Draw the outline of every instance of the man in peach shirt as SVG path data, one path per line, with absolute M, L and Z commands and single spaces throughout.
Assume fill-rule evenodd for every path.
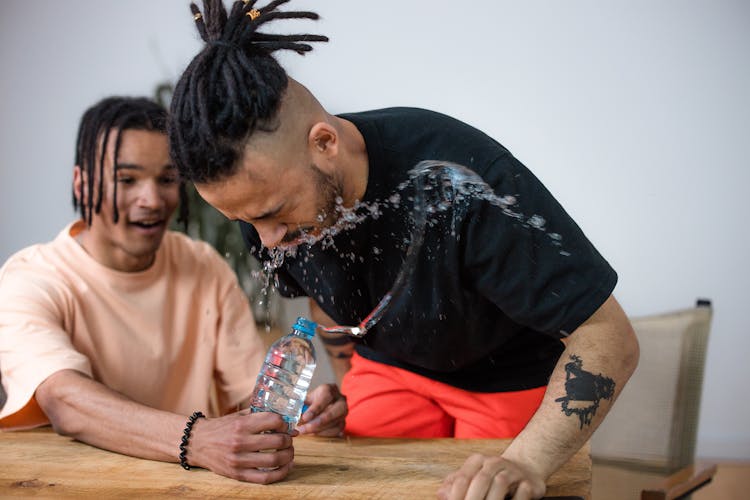
M 86 111 L 80 125 L 73 179 L 74 204 L 83 217 L 67 226 L 52 242 L 29 247 L 13 255 L 0 270 L 0 394 L 0 429 L 11 430 L 51 424 L 57 432 L 102 448 L 146 459 L 180 462 L 183 467 L 199 466 L 238 480 L 267 483 L 283 479 L 289 472 L 293 457 L 292 440 L 280 415 L 242 410 L 251 392 L 265 351 L 244 296 L 231 269 L 210 246 L 166 229 L 180 197 L 180 181 L 170 161 L 165 130 L 166 110 L 146 98 L 106 98 Z M 308 395 L 309 410 L 301 417 L 299 431 L 335 436 L 342 431 L 347 404 L 334 385 L 322 385 Z

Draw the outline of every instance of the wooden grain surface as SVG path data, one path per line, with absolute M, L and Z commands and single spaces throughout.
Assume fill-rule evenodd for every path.
M 0 498 L 33 496 L 50 498 L 81 497 L 124 498 L 294 498 L 317 499 L 341 498 L 352 499 L 434 498 L 443 477 L 460 466 L 472 452 L 498 453 L 508 445 L 508 440 L 467 440 L 437 439 L 425 440 L 354 438 L 331 439 L 308 437 L 295 438 L 295 468 L 284 481 L 270 485 L 256 485 L 232 480 L 202 469 L 184 470 L 176 464 L 143 460 L 106 451 L 54 434 L 49 428 L 30 431 L 0 434 Z M 591 484 L 591 465 L 587 447 L 576 454 L 570 462 L 550 478 L 547 496 L 573 495 L 588 498 Z

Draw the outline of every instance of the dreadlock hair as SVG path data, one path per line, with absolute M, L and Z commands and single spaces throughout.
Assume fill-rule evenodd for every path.
M 260 26 L 277 19 L 318 19 L 318 15 L 312 12 L 294 11 L 281 12 L 276 9 L 290 0 L 274 0 L 263 7 L 255 9 L 256 0 L 235 1 L 228 13 L 221 0 L 203 0 L 203 12 L 193 3 L 189 4 L 199 33 L 206 45 L 188 66 L 178 82 L 172 97 L 168 132 L 172 159 L 184 179 L 199 183 L 215 181 L 233 174 L 245 143 L 256 130 L 271 132 L 278 128 L 277 116 L 282 96 L 288 85 L 287 74 L 271 54 L 278 50 L 292 50 L 302 55 L 313 49 L 307 42 L 329 41 L 326 36 L 306 34 L 281 35 L 258 32 Z
M 77 136 L 75 162 L 86 175 L 88 197 L 84 200 L 82 195 L 83 187 L 79 193 L 73 192 L 73 205 L 75 210 L 80 210 L 81 215 L 88 225 L 92 225 L 92 214 L 100 212 L 102 203 L 104 171 L 104 162 L 111 130 L 115 130 L 114 141 L 115 141 L 113 171 L 114 194 L 113 199 L 113 220 L 116 224 L 119 219 L 117 204 L 117 185 L 116 178 L 118 158 L 122 132 L 126 130 L 142 130 L 166 133 L 167 111 L 163 106 L 147 98 L 125 97 L 110 97 L 102 100 L 85 111 L 80 123 Z M 180 204 L 178 221 L 186 223 L 188 206 L 184 181 L 179 184 Z M 94 190 L 94 182 L 98 177 L 98 188 Z M 99 193 L 94 201 L 94 192 Z

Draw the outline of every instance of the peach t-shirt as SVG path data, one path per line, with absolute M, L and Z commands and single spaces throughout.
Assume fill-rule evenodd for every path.
M 209 245 L 170 231 L 166 233 L 153 265 L 145 271 L 132 273 L 119 272 L 103 266 L 89 256 L 73 237 L 84 227 L 82 221 L 68 225 L 51 243 L 31 246 L 13 255 L 0 270 L 0 379 L 7 398 L 0 412 L 0 429 L 21 429 L 49 423 L 34 399 L 35 390 L 49 376 L 62 369 L 77 370 L 136 401 L 150 407 L 187 415 L 197 409 L 211 416 L 235 406 L 250 395 L 265 352 L 262 340 L 257 333 L 246 296 L 239 287 L 233 271 Z M 215 384 L 219 409 L 211 403 L 211 384 Z

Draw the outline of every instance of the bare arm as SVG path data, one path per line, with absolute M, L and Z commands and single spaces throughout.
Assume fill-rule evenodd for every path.
M 37 402 L 48 417 L 56 432 L 101 448 L 141 458 L 171 462 L 178 462 L 180 442 L 188 416 L 154 409 L 135 402 L 74 370 L 62 370 L 47 378 L 36 390 Z M 225 476 L 241 480 L 262 483 L 278 481 L 288 474 L 293 457 L 292 438 L 284 432 L 287 426 L 278 415 L 271 413 L 252 414 L 240 412 L 218 418 L 200 419 L 194 424 L 188 447 L 187 461 L 190 465 L 203 467 Z M 258 467 L 266 468 L 280 467 L 270 471 L 259 471 Z M 259 452 L 273 448 L 275 452 Z M 261 434 L 266 430 L 274 433 Z
M 352 366 L 350 360 L 354 350 L 354 343 L 347 337 L 341 335 L 320 333 L 321 340 L 324 344 L 335 376 L 338 384 L 340 387 L 344 376 Z M 336 323 L 310 298 L 309 303 L 312 320 L 323 326 L 332 326 Z
M 332 384 L 325 384 L 317 387 L 307 396 L 306 403 L 310 406 L 301 416 L 297 430 L 303 434 L 315 434 L 321 436 L 342 436 L 345 423 L 345 419 L 348 412 L 348 407 L 346 399 L 339 390 L 344 374 L 350 369 L 350 360 L 353 349 L 353 343 L 340 335 L 328 335 L 320 333 L 320 337 L 326 349 L 338 385 Z M 323 312 L 311 298 L 309 304 L 312 320 L 323 326 L 334 325 L 333 320 Z M 337 341 L 344 340 L 344 344 Z M 333 340 L 334 344 L 329 343 Z
M 582 325 L 570 336 L 565 349 L 551 377 L 542 403 L 528 424 L 501 456 L 488 457 L 477 454 L 467 459 L 461 469 L 447 477 L 440 491 L 442 498 L 483 498 L 491 494 L 501 498 L 508 493 L 514 493 L 517 499 L 540 498 L 545 494 L 545 481 L 574 454 L 590 437 L 607 413 L 636 367 L 639 354 L 637 339 L 627 318 L 614 297 L 610 298 Z

